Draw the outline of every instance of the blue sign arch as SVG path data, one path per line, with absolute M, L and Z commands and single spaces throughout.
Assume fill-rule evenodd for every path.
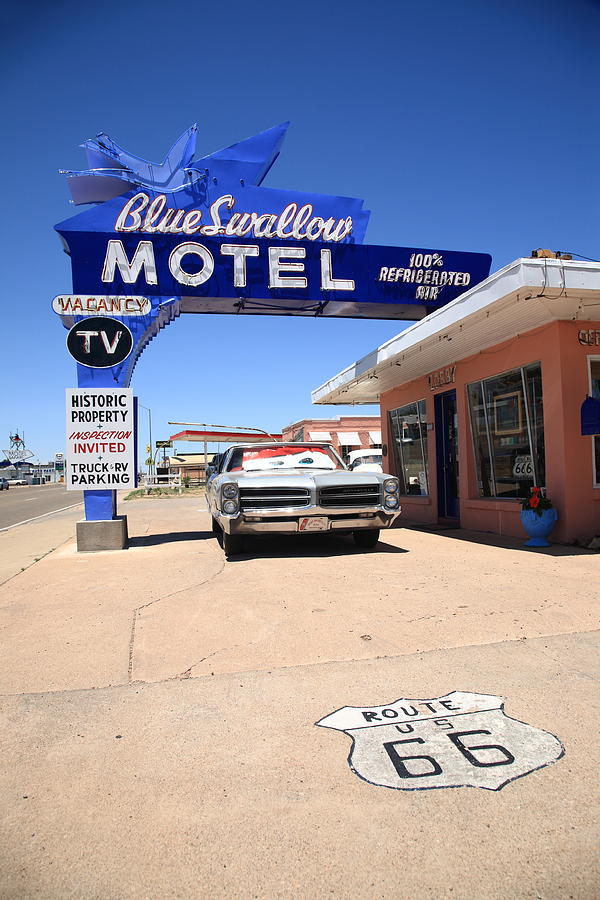
M 133 352 L 118 366 L 99 369 L 77 363 L 77 383 L 80 388 L 129 387 L 139 355 L 166 325 L 183 313 L 300 315 L 416 320 L 424 317 L 488 276 L 491 263 L 489 254 L 363 244 L 370 215 L 360 199 L 263 187 L 263 181 L 279 155 L 288 122 L 205 156 L 195 159 L 197 126 L 190 127 L 175 143 L 160 165 L 132 155 L 103 133 L 83 143 L 89 168 L 65 172 L 74 204 L 86 208 L 55 226 L 72 261 L 73 293 L 54 306 L 67 329 L 102 310 L 125 323 L 133 336 Z M 106 519 L 115 516 L 115 491 L 85 491 L 87 519 Z M 130 299 L 134 314 L 127 310 L 124 301 Z

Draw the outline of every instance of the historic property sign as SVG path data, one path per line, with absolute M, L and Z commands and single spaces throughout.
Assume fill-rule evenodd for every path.
M 316 725 L 346 732 L 354 742 L 347 762 L 354 773 L 372 784 L 402 790 L 411 790 L 466 786 L 498 791 L 510 782 L 556 761 L 564 754 L 564 748 L 554 735 L 505 715 L 502 697 L 469 692 L 455 691 L 443 697 L 423 700 L 401 699 L 385 706 L 342 708 L 320 720 Z
M 87 389 L 67 389 L 66 444 L 66 490 L 82 490 L 105 491 L 109 489 L 132 489 L 136 486 L 135 440 L 133 391 L 126 388 L 112 388 Z

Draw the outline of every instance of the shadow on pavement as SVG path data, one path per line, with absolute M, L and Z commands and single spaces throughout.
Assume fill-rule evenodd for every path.
M 179 532 L 173 532 L 143 535 L 129 538 L 129 547 L 141 547 L 159 545 L 167 543 L 175 543 L 179 542 L 204 540 L 215 537 L 211 531 L 183 531 Z
M 446 538 L 500 548 L 557 557 L 584 555 L 597 555 L 597 551 L 569 545 L 552 544 L 548 547 L 529 547 L 524 545 L 525 535 L 522 539 L 490 533 L 466 530 L 459 527 L 446 524 L 432 525 L 414 522 L 403 522 L 396 526 L 395 530 L 402 528 L 413 531 L 419 531 L 438 535 Z
M 370 549 L 359 548 L 354 543 L 351 537 L 335 536 L 331 535 L 312 536 L 279 535 L 266 537 L 244 536 L 243 551 L 230 558 L 229 562 L 243 561 L 254 558 L 268 559 L 287 558 L 317 558 L 386 553 L 408 553 L 408 550 L 388 544 L 380 540 L 374 548 Z

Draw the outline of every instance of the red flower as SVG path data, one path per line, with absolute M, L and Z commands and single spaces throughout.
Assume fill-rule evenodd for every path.
M 536 494 L 530 498 L 530 506 L 532 509 L 536 509 L 539 505 L 540 503 L 540 499 L 539 495 Z

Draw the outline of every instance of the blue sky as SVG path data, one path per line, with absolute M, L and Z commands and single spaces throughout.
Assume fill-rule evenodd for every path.
M 27 444 L 41 460 L 64 448 L 64 388 L 76 386 L 75 367 L 64 346 L 65 332 L 50 306 L 53 295 L 71 290 L 70 268 L 52 226 L 74 212 L 60 168 L 84 168 L 85 158 L 77 144 L 102 130 L 138 156 L 160 161 L 177 136 L 194 121 L 199 123 L 199 156 L 289 119 L 291 124 L 281 155 L 264 185 L 364 198 L 371 215 L 367 243 L 491 252 L 493 271 L 536 247 L 570 250 L 599 259 L 598 109 L 600 5 L 584 0 L 482 0 L 360 3 L 348 0 L 246 3 L 106 0 L 101 4 L 32 1 L 4 5 L 0 17 L 0 59 L 4 138 L 0 145 L 0 166 L 3 173 L 1 346 L 4 378 L 0 415 L 0 448 L 14 428 L 24 428 Z M 252 425 L 272 430 L 307 416 L 343 414 L 349 407 L 311 407 L 310 390 L 408 325 L 402 322 L 188 315 L 166 328 L 140 358 L 132 384 L 142 403 L 152 408 L 153 438 L 168 437 L 170 419 Z M 147 440 L 144 414 L 140 439 Z

